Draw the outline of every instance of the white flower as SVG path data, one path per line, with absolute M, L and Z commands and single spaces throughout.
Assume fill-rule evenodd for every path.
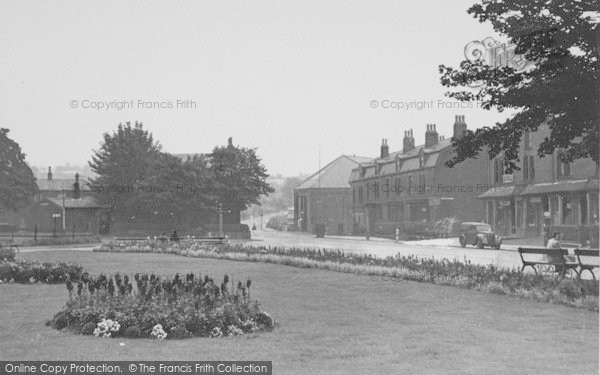
M 210 335 L 212 337 L 219 337 L 223 335 L 222 331 L 221 331 L 220 327 L 215 327 L 211 330 Z
M 120 330 L 120 324 L 116 321 L 109 319 L 104 319 L 97 324 L 97 328 L 93 331 L 94 336 L 99 337 L 111 337 L 115 334 Z
M 166 338 L 167 337 L 167 333 L 164 330 L 161 324 L 156 324 L 153 328 L 152 333 L 151 331 L 151 336 L 157 339 L 162 340 Z

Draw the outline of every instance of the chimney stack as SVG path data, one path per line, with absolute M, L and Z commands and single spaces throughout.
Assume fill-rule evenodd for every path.
M 439 136 L 436 130 L 436 124 L 427 124 L 427 129 L 425 135 L 425 147 L 431 147 L 437 144 L 438 142 Z
M 467 129 L 467 125 L 465 121 L 465 116 L 463 115 L 456 115 L 455 118 L 455 122 L 453 126 L 453 138 L 458 139 L 462 138 L 464 134 Z
M 77 172 L 75 175 L 75 182 L 73 185 L 73 198 L 77 199 L 80 198 L 80 188 L 79 179 L 79 175 Z
M 380 158 L 383 159 L 388 157 L 389 155 L 389 147 L 387 143 L 387 139 L 382 139 L 382 143 L 380 151 Z
M 51 181 L 53 178 L 53 176 L 50 165 L 48 168 L 47 179 L 47 180 Z
M 415 148 L 415 142 L 412 129 L 409 130 L 404 132 L 403 144 L 403 148 L 402 153 L 406 153 L 410 151 Z
M 229 137 L 228 140 L 228 147 L 233 147 L 233 144 L 232 137 Z

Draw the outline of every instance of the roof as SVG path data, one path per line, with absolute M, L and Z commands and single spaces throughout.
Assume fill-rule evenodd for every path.
M 574 180 L 560 181 L 549 183 L 545 183 L 533 184 L 526 187 L 522 194 L 523 195 L 543 194 L 548 193 L 560 192 L 579 191 L 594 190 L 598 188 L 598 180 L 589 180 Z
M 510 186 L 501 186 L 493 187 L 477 197 L 481 199 L 497 198 L 501 198 L 510 197 L 516 194 L 517 187 L 514 185 Z
M 384 158 L 377 158 L 365 163 L 361 163 L 360 167 L 364 168 L 364 173 L 362 177 L 360 173 L 353 171 L 350 180 L 352 181 L 396 173 L 397 172 L 401 173 L 420 169 L 419 159 L 419 155 L 422 151 L 424 155 L 424 168 L 435 167 L 439 160 L 440 151 L 441 152 L 452 145 L 452 139 L 444 139 L 429 148 L 422 145 L 417 146 L 406 153 L 399 151 L 390 153 L 388 157 Z M 401 160 L 400 170 L 396 172 L 396 161 Z M 375 164 L 379 164 L 381 169 L 377 175 L 375 172 Z
M 54 179 L 50 180 L 44 179 L 37 179 L 36 182 L 40 191 L 69 191 L 73 190 L 73 185 L 76 181 L 74 177 L 71 179 Z M 80 177 L 80 190 L 84 191 L 88 191 L 87 180 Z
M 57 198 L 47 198 L 46 200 L 62 208 L 64 203 L 64 208 L 71 209 L 96 208 L 108 208 L 109 206 L 98 203 L 95 197 L 86 196 L 79 198 L 66 198 L 63 203 L 63 199 Z
M 359 163 L 372 162 L 373 158 L 345 155 L 341 155 L 302 182 L 296 189 L 327 188 L 350 188 L 349 182 L 348 182 L 354 168 L 355 168 L 361 164 Z

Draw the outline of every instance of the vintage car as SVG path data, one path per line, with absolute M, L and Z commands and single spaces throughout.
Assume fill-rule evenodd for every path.
M 489 246 L 498 249 L 500 249 L 502 242 L 502 238 L 493 232 L 489 224 L 477 222 L 462 222 L 459 228 L 459 241 L 462 247 L 464 247 L 469 244 L 482 248 L 485 246 Z

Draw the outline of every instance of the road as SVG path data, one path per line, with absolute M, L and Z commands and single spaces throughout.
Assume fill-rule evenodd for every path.
M 403 255 L 415 255 L 425 258 L 447 259 L 451 260 L 457 259 L 463 262 L 465 258 L 474 263 L 484 265 L 492 264 L 501 268 L 521 267 L 521 260 L 516 250 L 516 246 L 506 245 L 500 250 L 486 248 L 482 249 L 471 247 L 463 248 L 459 246 L 457 239 L 445 239 L 433 244 L 427 244 L 427 241 L 420 242 L 403 242 L 397 243 L 392 240 L 375 238 L 367 240 L 363 237 L 326 236 L 325 238 L 317 238 L 311 234 L 292 232 L 279 232 L 269 229 L 252 231 L 253 240 L 244 243 L 251 246 L 275 246 L 309 248 L 339 249 L 348 253 L 363 254 L 369 253 L 382 257 L 395 255 L 399 253 Z

